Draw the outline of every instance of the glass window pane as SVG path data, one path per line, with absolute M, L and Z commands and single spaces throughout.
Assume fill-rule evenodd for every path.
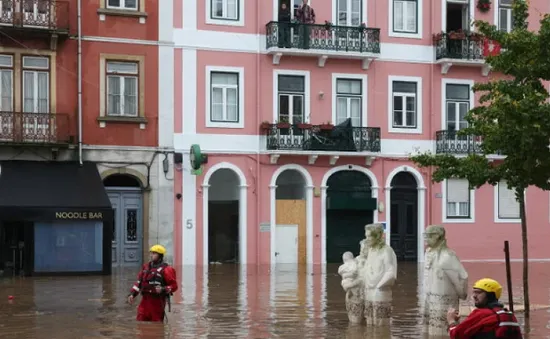
M 500 5 L 503 6 L 510 6 L 512 5 L 512 1 L 514 0 L 500 0 Z
M 469 85 L 447 84 L 446 87 L 446 99 L 467 100 L 469 100 L 470 96 L 470 87 Z
M 410 82 L 394 81 L 393 84 L 393 92 L 398 93 L 416 93 L 417 87 L 417 83 L 415 82 Z
M 1 96 L 0 107 L 0 111 L 5 111 L 9 112 L 13 110 L 12 105 L 13 107 L 13 99 L 12 95 L 13 91 L 13 74 L 11 70 L 0 70 L 0 92 Z
M 138 67 L 137 63 L 114 62 L 108 62 L 107 65 L 107 72 L 110 73 L 119 73 L 134 74 L 138 74 Z
M 416 107 L 415 100 L 415 98 L 410 96 L 407 96 L 406 99 L 406 110 L 409 111 L 415 111 Z
M 12 67 L 13 65 L 13 60 L 12 56 L 8 55 L 0 55 L 0 66 L 7 67 Z
M 337 81 L 337 93 L 341 94 L 345 94 L 360 95 L 361 93 L 361 80 L 339 79 Z
M 238 85 L 238 75 L 239 74 L 235 73 L 211 72 L 211 81 L 212 85 Z
M 359 98 L 350 98 L 350 117 L 353 118 L 360 118 L 361 116 L 361 99 Z
M 415 1 L 407 1 L 406 4 L 406 28 L 405 30 L 410 32 L 414 32 L 418 29 L 416 27 L 417 25 L 417 17 L 416 15 L 417 5 Z
M 448 102 L 447 105 L 447 125 L 450 126 L 450 125 L 455 126 L 456 122 L 456 104 L 453 102 Z M 452 130 L 456 129 L 453 127 Z M 452 129 L 450 128 L 448 127 L 448 129 Z
M 212 104 L 211 115 L 212 117 L 210 118 L 214 121 L 223 121 L 223 104 L 221 103 L 214 103 Z
M 347 105 L 347 98 L 339 97 L 337 99 L 336 118 L 336 122 L 334 123 L 338 124 L 342 122 L 346 119 L 348 118 Z
M 287 115 L 289 114 L 290 106 L 290 97 L 287 95 L 279 95 L 279 115 Z
M 303 97 L 301 96 L 296 96 L 298 95 L 294 96 L 293 97 L 293 116 L 296 117 L 302 117 L 303 115 Z
M 23 67 L 28 68 L 42 68 L 47 69 L 49 66 L 49 59 L 44 57 L 23 57 Z
M 237 122 L 238 120 L 238 108 L 237 104 L 228 104 L 227 107 L 227 119 L 225 120 L 232 122 Z
M 23 112 L 35 112 L 35 72 L 29 72 L 25 71 L 23 74 Z
M 393 23 L 394 27 L 394 31 L 403 31 L 404 29 L 404 23 L 403 25 L 404 20 L 403 15 L 404 5 L 402 1 L 394 1 L 394 10 L 393 17 L 394 21 Z
M 212 93 L 211 98 L 212 104 L 223 104 L 223 89 L 221 88 L 212 88 Z
M 305 80 L 303 76 L 296 76 L 282 75 L 278 75 L 278 90 L 281 92 L 298 92 L 303 93 L 305 90 Z
M 403 97 L 401 96 L 394 95 L 393 100 L 393 109 L 398 111 L 402 111 L 403 109 Z
M 403 126 L 403 115 L 402 111 L 400 111 L 394 110 L 393 115 L 393 122 L 394 126 Z
M 111 7 L 120 7 L 120 1 L 122 0 L 108 0 L 108 6 Z
M 125 0 L 125 6 L 123 6 L 127 9 L 137 9 L 137 0 Z
M 238 17 L 238 4 L 237 0 L 226 0 L 227 2 L 227 13 L 226 17 L 230 19 L 235 19 L 235 21 Z
M 212 17 L 216 17 L 220 18 L 223 17 L 223 0 L 209 0 L 213 2 L 211 4 Z
M 415 112 L 413 111 L 407 111 L 406 114 L 406 126 L 411 127 L 415 127 L 416 125 Z

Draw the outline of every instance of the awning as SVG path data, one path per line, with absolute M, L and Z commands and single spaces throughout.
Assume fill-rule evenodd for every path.
M 112 207 L 95 164 L 86 161 L 82 166 L 75 162 L 16 161 L 1 161 L 0 166 L 0 220 L 42 221 L 65 220 L 107 220 L 112 221 L 113 215 Z

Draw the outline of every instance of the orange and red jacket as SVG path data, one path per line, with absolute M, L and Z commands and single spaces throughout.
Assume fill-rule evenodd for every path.
M 163 287 L 162 295 L 169 295 L 177 291 L 178 287 L 176 279 L 176 273 L 174 268 L 165 263 L 156 266 L 151 262 L 143 265 L 141 270 L 138 275 L 137 280 L 133 285 L 130 292 L 131 295 L 136 296 L 140 293 L 143 294 L 157 294 L 155 290 L 157 285 Z
M 495 307 L 493 308 L 479 308 L 474 310 L 464 321 L 457 325 L 449 327 L 449 331 L 450 339 L 522 339 L 521 329 L 516 318 L 513 313 L 501 307 Z

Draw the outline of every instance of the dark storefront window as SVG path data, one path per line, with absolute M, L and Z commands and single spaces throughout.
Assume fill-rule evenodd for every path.
M 35 251 L 34 252 L 34 271 L 38 273 L 47 272 L 99 272 L 103 270 L 103 223 L 94 221 L 64 221 L 60 222 L 42 222 L 34 224 Z

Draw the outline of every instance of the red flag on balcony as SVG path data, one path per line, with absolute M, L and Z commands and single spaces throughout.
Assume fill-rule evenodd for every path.
M 484 39 L 483 52 L 484 57 L 491 56 L 495 56 L 499 54 L 500 54 L 501 47 L 499 43 L 496 41 L 488 39 Z

